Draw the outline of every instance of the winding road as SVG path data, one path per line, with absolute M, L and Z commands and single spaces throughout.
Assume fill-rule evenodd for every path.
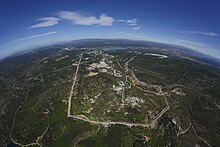
M 147 123 L 132 123 L 128 122 L 114 121 L 100 121 L 92 120 L 87 117 L 84 115 L 71 115 L 71 100 L 74 92 L 74 88 L 77 80 L 77 76 L 79 71 L 79 69 L 83 55 L 83 53 L 81 53 L 79 59 L 77 66 L 76 72 L 73 75 L 73 82 L 68 99 L 68 104 L 67 117 L 86 122 L 93 124 L 99 125 L 103 125 L 106 126 L 119 124 L 120 125 L 125 125 L 129 127 L 142 127 L 153 128 L 155 125 L 158 119 L 165 113 L 170 109 L 170 107 L 167 100 L 166 96 L 164 96 L 165 101 L 166 105 L 166 106 L 151 122 Z M 124 67 L 126 72 L 132 71 L 128 69 L 128 63 L 133 60 L 134 57 L 133 57 L 125 63 Z M 146 83 L 142 82 L 139 81 L 134 74 L 135 78 L 133 76 L 132 78 L 137 81 L 133 81 L 136 83 L 142 84 L 144 83 L 146 87 Z M 162 92 L 160 87 L 156 85 L 156 86 L 160 88 L 159 92 L 157 94 L 161 95 L 161 91 Z M 155 86 L 154 84 L 153 86 Z M 162 94 L 164 94 L 163 92 Z

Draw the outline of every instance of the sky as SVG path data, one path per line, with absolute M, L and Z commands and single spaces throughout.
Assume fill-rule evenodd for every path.
M 79 39 L 92 38 L 120 38 L 140 40 L 153 41 L 185 46 L 200 52 L 220 59 L 220 0 L 119 0 L 35 0 L 0 0 L 0 59 L 20 51 L 54 43 Z

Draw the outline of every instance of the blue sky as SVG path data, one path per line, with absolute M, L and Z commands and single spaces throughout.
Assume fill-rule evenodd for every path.
M 215 57 L 220 58 L 220 8 L 220 0 L 132 0 L 60 0 L 0 0 L 0 58 L 2 58 L 25 49 L 31 48 L 58 42 L 86 38 L 125 38 L 141 40 L 157 41 L 185 46 Z

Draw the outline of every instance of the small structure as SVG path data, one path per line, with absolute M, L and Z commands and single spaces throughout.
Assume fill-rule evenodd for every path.
M 139 101 L 139 98 L 135 97 L 128 97 L 130 98 L 126 98 L 125 101 L 127 104 L 128 104 L 132 107 L 136 106 Z

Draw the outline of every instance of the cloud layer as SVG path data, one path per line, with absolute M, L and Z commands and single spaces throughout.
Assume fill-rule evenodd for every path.
M 130 19 L 126 20 L 122 19 L 121 20 L 117 20 L 112 17 L 107 15 L 108 14 L 102 14 L 98 17 L 92 15 L 88 15 L 82 12 L 74 11 L 59 11 L 56 15 L 55 17 L 49 17 L 41 18 L 36 21 L 40 22 L 29 27 L 27 28 L 30 29 L 39 28 L 52 26 L 56 25 L 61 21 L 69 21 L 74 25 L 84 25 L 88 26 L 92 25 L 103 26 L 112 26 L 114 22 L 121 22 L 126 24 L 130 26 L 137 26 L 132 28 L 132 29 L 137 30 L 139 30 L 141 27 L 137 25 L 137 19 Z
M 180 31 L 180 33 L 194 34 L 198 34 L 208 36 L 212 36 L 210 37 L 214 36 L 218 36 L 218 34 L 213 32 L 207 32 L 197 31 L 193 31 L 189 30 L 187 31 Z
M 58 33 L 55 31 L 53 32 L 49 32 L 41 34 L 29 36 L 15 40 L 2 45 L 0 45 L 0 48 L 10 45 L 11 45 L 18 42 L 31 39 L 37 38 L 50 35 Z
M 40 23 L 30 26 L 28 29 L 39 28 L 44 27 L 53 26 L 59 23 L 60 19 L 55 17 L 44 17 L 46 18 L 41 18 L 36 21 L 40 21 Z
M 199 42 L 191 41 L 187 40 L 179 39 L 174 38 L 172 43 L 178 45 L 184 46 L 195 50 L 202 53 L 210 55 L 214 57 L 219 58 L 220 54 L 214 47 L 213 49 L 213 46 L 206 44 L 204 44 Z
M 179 39 L 173 39 L 175 44 L 186 46 L 200 47 L 207 47 L 202 43 L 196 42 L 187 40 Z

